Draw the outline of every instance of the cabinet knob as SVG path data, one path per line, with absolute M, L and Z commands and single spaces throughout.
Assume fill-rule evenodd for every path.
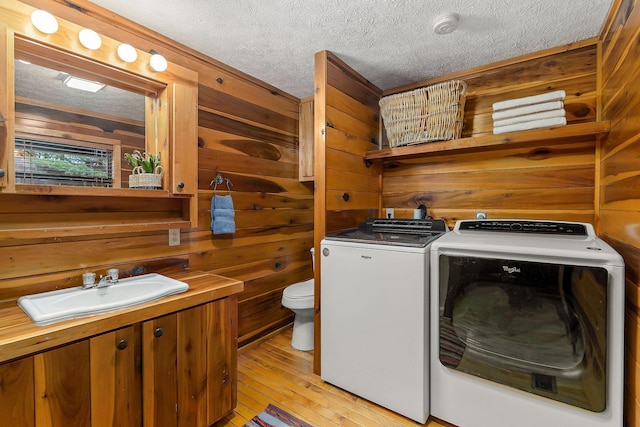
M 123 350 L 127 348 L 128 346 L 128 341 L 125 339 L 119 340 L 116 346 L 118 350 Z
M 0 178 L 3 178 L 5 176 L 5 172 L 4 169 L 0 169 Z
M 184 182 L 179 182 L 177 186 L 179 189 L 183 189 L 185 186 Z
M 344 193 L 342 196 L 342 198 L 345 202 L 349 200 L 350 197 L 348 193 Z
M 154 330 L 154 335 L 157 339 L 158 338 L 162 336 L 164 332 L 163 329 L 159 327 Z

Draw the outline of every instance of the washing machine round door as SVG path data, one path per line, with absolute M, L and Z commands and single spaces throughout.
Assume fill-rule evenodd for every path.
M 605 376 L 600 374 L 606 365 L 606 313 L 608 272 L 605 268 L 441 254 L 439 260 L 440 278 L 439 355 L 440 363 L 446 367 L 594 411 L 605 410 Z

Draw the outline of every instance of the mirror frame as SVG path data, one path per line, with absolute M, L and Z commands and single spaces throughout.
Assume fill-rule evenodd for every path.
M 137 50 L 138 58 L 134 63 L 127 63 L 117 58 L 116 51 L 120 42 L 102 35 L 103 47 L 93 52 L 80 45 L 77 35 L 83 27 L 57 17 L 59 28 L 55 34 L 47 35 L 39 32 L 31 25 L 30 15 L 34 8 L 19 2 L 10 0 L 7 5 L 0 8 L 6 19 L 0 22 L 0 78 L 0 156 L 0 170 L 5 170 L 0 179 L 0 193 L 97 195 L 163 197 L 184 195 L 194 197 L 197 192 L 197 95 L 198 73 L 170 62 L 166 71 L 157 73 L 148 67 L 150 53 Z M 15 102 L 14 77 L 14 62 L 17 50 L 23 58 L 31 57 L 39 64 L 60 66 L 73 69 L 78 76 L 98 80 L 117 87 L 147 95 L 145 117 L 145 143 L 147 151 L 161 155 L 165 171 L 162 190 L 16 185 L 14 177 Z M 197 209 L 195 201 L 189 210 L 192 222 L 197 219 Z

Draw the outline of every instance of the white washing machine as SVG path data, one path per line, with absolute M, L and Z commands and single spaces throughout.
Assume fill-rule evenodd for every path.
M 458 222 L 453 230 L 434 242 L 431 248 L 431 415 L 462 427 L 528 427 L 552 426 L 575 427 L 621 427 L 623 423 L 624 311 L 624 265 L 622 257 L 596 235 L 591 224 L 530 220 L 481 220 Z
M 443 220 L 372 219 L 359 228 L 346 230 L 327 236 L 321 243 L 321 378 L 328 382 L 423 424 L 429 416 L 428 315 L 429 245 L 447 230 Z

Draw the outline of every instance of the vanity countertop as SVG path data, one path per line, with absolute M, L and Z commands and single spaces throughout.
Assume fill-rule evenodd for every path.
M 0 363 L 48 349 L 164 315 L 186 309 L 239 293 L 244 289 L 244 282 L 196 270 L 186 270 L 169 273 L 162 273 L 168 277 L 185 282 L 189 285 L 189 289 L 185 292 L 161 298 L 157 300 L 131 307 L 81 318 L 63 321 L 43 326 L 36 325 L 14 301 L 0 305 Z

